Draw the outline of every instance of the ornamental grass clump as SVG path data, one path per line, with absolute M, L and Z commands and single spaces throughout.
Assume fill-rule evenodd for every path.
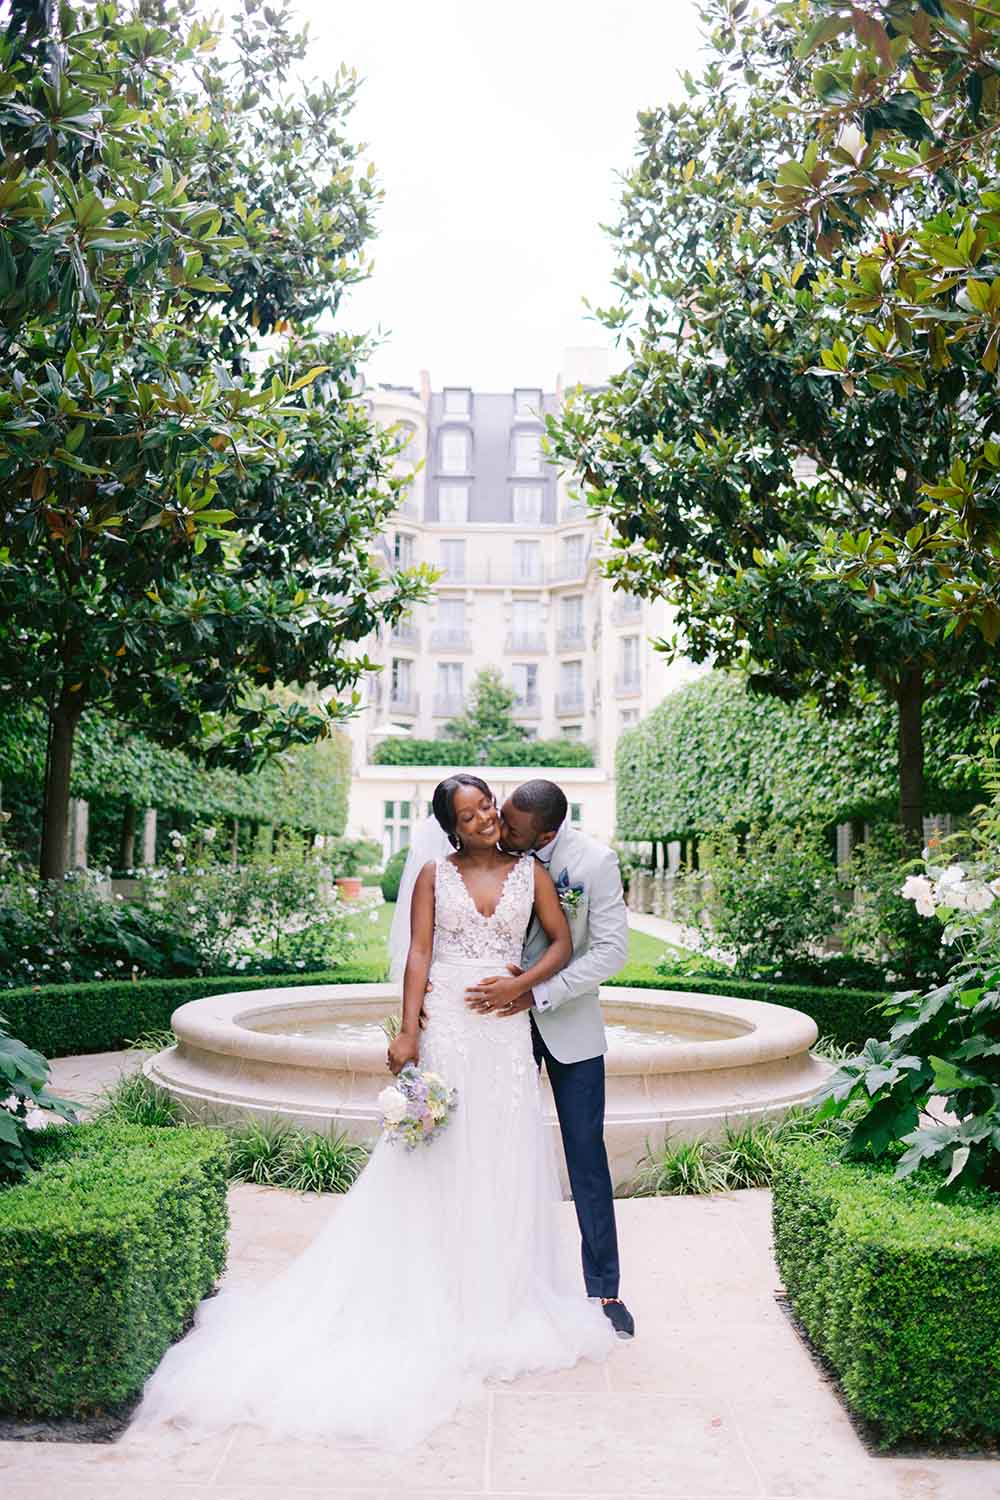
M 853 1158 L 894 1159 L 896 1177 L 908 1177 L 926 1164 L 941 1177 L 939 1193 L 946 1198 L 961 1187 L 978 1185 L 1000 1191 L 1000 798 L 1000 767 L 994 743 L 981 768 L 991 799 L 974 810 L 971 830 L 924 851 L 924 873 L 908 876 L 901 890 L 922 916 L 943 922 L 943 943 L 956 954 L 946 981 L 924 991 L 902 991 L 883 1003 L 883 1012 L 891 1022 L 887 1040 L 869 1039 L 857 1057 L 844 1062 L 816 1097 L 821 1118 L 832 1118 L 860 1100 L 866 1105 L 847 1142 L 845 1154 Z

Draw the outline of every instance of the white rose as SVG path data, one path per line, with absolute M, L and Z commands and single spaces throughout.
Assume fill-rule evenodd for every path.
M 934 888 L 931 882 L 925 875 L 910 875 L 905 880 L 900 892 L 902 898 L 914 901 L 919 914 L 923 916 L 933 916 L 935 911 L 934 898 Z
M 406 1117 L 409 1111 L 408 1103 L 404 1095 L 396 1087 L 390 1086 L 381 1091 L 377 1101 L 381 1112 L 387 1123 L 394 1124 L 398 1123 Z
M 425 1071 L 423 1075 L 425 1083 L 431 1086 L 437 1086 L 444 1087 L 444 1080 L 436 1073 L 432 1071 Z
M 951 888 L 948 893 L 948 902 L 957 909 L 972 912 L 977 912 L 987 909 L 995 899 L 992 891 L 980 881 L 970 881 L 964 884 Z

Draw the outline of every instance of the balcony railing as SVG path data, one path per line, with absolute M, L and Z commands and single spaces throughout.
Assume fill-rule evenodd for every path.
M 512 631 L 507 635 L 505 648 L 508 653 L 538 653 L 547 651 L 547 639 L 544 631 L 536 630 L 534 631 Z
M 515 719 L 537 719 L 541 717 L 541 700 L 537 694 L 516 698 L 512 707 L 512 714 Z
M 584 710 L 584 695 L 582 689 L 574 690 L 558 693 L 556 700 L 556 713 L 560 716 L 565 716 L 582 714 Z
M 433 649 L 456 651 L 467 651 L 471 649 L 470 635 L 465 629 L 444 627 L 436 627 L 431 631 L 430 644 Z
M 557 650 L 579 649 L 583 647 L 585 640 L 585 630 L 582 623 L 577 625 L 561 627 L 557 633 Z
M 511 580 L 515 585 L 526 586 L 541 586 L 545 579 L 544 569 L 540 563 L 531 565 L 523 564 L 513 567 Z
M 473 581 L 472 575 L 468 573 L 465 564 L 448 564 L 440 560 L 434 566 L 440 573 L 439 583 L 461 583 Z
M 637 696 L 641 694 L 641 681 L 639 675 L 634 672 L 618 672 L 615 679 L 615 692 L 618 697 Z
M 389 712 L 394 715 L 416 716 L 419 709 L 419 702 L 417 694 L 413 692 L 409 693 L 393 690 L 389 699 Z
M 464 712 L 465 702 L 463 695 L 447 694 L 436 694 L 434 698 L 434 716 L 438 718 L 453 718 Z
M 415 649 L 419 647 L 420 641 L 419 633 L 415 625 L 408 621 L 401 621 L 392 626 L 391 639 L 395 643 Z

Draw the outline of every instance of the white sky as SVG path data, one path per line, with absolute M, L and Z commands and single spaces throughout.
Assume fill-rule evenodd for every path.
M 368 380 L 415 385 L 420 368 L 428 368 L 434 388 L 450 383 L 501 391 L 519 384 L 553 387 L 565 347 L 610 343 L 581 302 L 609 303 L 613 246 L 599 226 L 616 218 L 616 171 L 628 169 L 634 155 L 636 111 L 678 97 L 677 70 L 696 64 L 698 40 L 693 0 L 461 0 L 361 0 L 298 0 L 313 37 L 312 72 L 327 77 L 344 60 L 365 78 L 351 128 L 353 139 L 366 141 L 386 193 L 374 246 L 375 275 L 343 304 L 340 321 L 353 329 L 382 329 L 388 341 L 367 366 Z

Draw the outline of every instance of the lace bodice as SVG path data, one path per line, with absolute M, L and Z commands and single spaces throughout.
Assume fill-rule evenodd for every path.
M 438 858 L 435 876 L 435 922 L 433 955 L 435 959 L 454 959 L 501 964 L 520 963 L 525 935 L 531 916 L 534 897 L 533 857 L 527 853 L 509 870 L 496 908 L 489 917 L 484 917 L 477 909 L 460 872 L 448 857 Z

